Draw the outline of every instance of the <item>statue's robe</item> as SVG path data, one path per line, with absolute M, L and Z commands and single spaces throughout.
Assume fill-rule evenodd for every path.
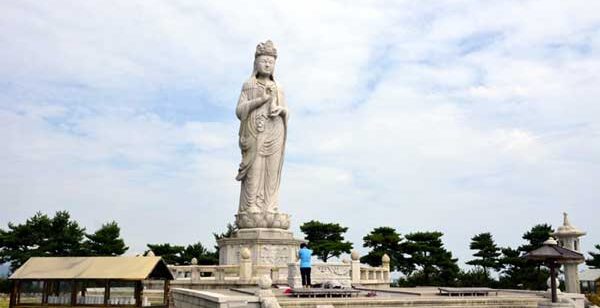
M 250 78 L 243 86 L 236 110 L 236 114 L 240 120 L 239 143 L 242 154 L 242 159 L 236 179 L 242 182 L 240 195 L 239 212 L 277 212 L 279 204 L 279 190 L 287 129 L 287 112 L 274 117 L 270 116 L 271 105 L 276 105 L 287 108 L 281 87 L 273 81 L 269 81 L 264 86 L 255 78 Z M 273 97 L 273 103 L 266 102 L 256 109 L 250 110 L 251 101 L 260 100 L 268 84 L 273 84 L 277 87 Z

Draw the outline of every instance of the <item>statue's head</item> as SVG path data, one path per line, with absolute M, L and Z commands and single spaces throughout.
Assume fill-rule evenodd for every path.
M 256 48 L 254 66 L 253 75 L 255 78 L 258 74 L 262 75 L 266 75 L 274 81 L 273 75 L 275 63 L 277 56 L 277 51 L 273 44 L 271 40 L 267 40 L 267 41 L 263 43 L 259 43 Z

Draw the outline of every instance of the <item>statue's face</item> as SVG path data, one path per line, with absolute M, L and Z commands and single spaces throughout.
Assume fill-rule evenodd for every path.
M 256 67 L 257 73 L 261 75 L 265 75 L 269 76 L 273 74 L 275 62 L 275 58 L 272 56 L 265 55 L 261 55 L 256 58 Z

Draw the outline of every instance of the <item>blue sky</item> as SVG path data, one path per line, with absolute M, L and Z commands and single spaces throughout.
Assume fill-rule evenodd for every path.
M 581 246 L 587 251 L 600 241 L 598 214 L 600 167 L 600 30 L 599 3 L 591 1 L 355 1 L 312 1 L 297 3 L 282 1 L 62 1 L 58 2 L 8 1 L 0 2 L 0 142 L 0 224 L 23 221 L 38 211 L 67 210 L 91 231 L 110 220 L 118 220 L 131 254 L 143 251 L 146 243 L 168 242 L 186 244 L 198 241 L 213 246 L 212 233 L 223 230 L 237 210 L 239 184 L 234 179 L 240 158 L 234 109 L 243 82 L 250 74 L 256 43 L 272 38 L 279 50 L 275 76 L 285 89 L 291 115 L 281 194 L 281 210 L 292 215 L 292 229 L 300 237 L 298 225 L 312 219 L 337 222 L 350 228 L 347 236 L 362 253 L 362 237 L 376 226 L 393 226 L 403 233 L 436 229 L 445 233 L 445 245 L 464 262 L 470 257 L 469 240 L 476 233 L 490 231 L 501 246 L 519 246 L 522 233 L 538 222 L 558 225 L 565 210 L 575 225 L 589 232 Z

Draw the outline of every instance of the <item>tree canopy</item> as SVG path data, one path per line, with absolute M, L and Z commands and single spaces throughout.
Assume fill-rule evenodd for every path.
M 527 260 L 521 258 L 521 253 L 518 249 L 514 249 L 510 247 L 501 248 L 501 257 L 499 258 L 499 262 L 502 267 L 499 278 L 500 285 L 506 288 L 519 288 L 523 286 L 522 282 L 524 279 L 524 269 L 527 264 Z
M 167 264 L 178 265 L 190 265 L 192 259 L 196 257 L 198 264 L 205 265 L 211 265 L 218 264 L 218 254 L 210 251 L 203 246 L 200 241 L 197 243 L 185 246 L 173 245 L 169 243 L 155 244 L 147 244 L 147 246 L 156 256 L 160 256 Z
M 124 254 L 128 249 L 124 241 L 120 236 L 120 228 L 116 222 L 113 221 L 102 225 L 102 227 L 92 234 L 87 234 L 84 236 L 88 239 L 84 243 L 84 247 L 87 255 L 96 256 L 116 256 Z
M 224 238 L 230 238 L 238 229 L 236 225 L 231 223 L 228 223 L 226 227 L 226 231 L 221 233 L 213 233 L 214 240 L 217 241 Z M 214 247 L 217 258 L 218 258 L 219 252 L 219 247 L 220 246 L 216 245 Z
M 219 260 L 218 252 L 214 252 L 210 250 L 203 246 L 201 242 L 199 242 L 192 244 L 188 245 L 184 250 L 182 255 L 184 260 L 183 264 L 189 264 L 192 258 L 196 258 L 199 265 L 214 265 L 218 264 Z
M 401 267 L 403 272 L 409 276 L 415 283 L 422 285 L 453 285 L 459 273 L 459 268 L 456 262 L 458 259 L 452 257 L 452 253 L 444 248 L 442 240 L 443 233 L 439 232 L 416 232 L 405 235 L 406 241 L 401 244 L 403 252 L 408 256 Z
M 549 276 L 549 271 L 539 263 L 521 258 L 524 254 L 542 246 L 544 241 L 548 239 L 553 231 L 552 227 L 547 224 L 538 224 L 523 234 L 522 238 L 527 241 L 517 249 L 515 249 L 509 247 L 501 249 L 502 254 L 499 260 L 502 270 L 499 279 L 500 286 L 504 288 L 513 288 L 539 290 L 547 289 L 546 282 Z
M 186 247 L 178 245 L 173 245 L 169 243 L 163 243 L 161 244 L 146 244 L 150 251 L 152 251 L 155 256 L 160 256 L 167 264 L 174 265 L 183 265 L 187 261 L 191 260 L 183 260 L 183 253 Z M 146 254 L 149 252 L 148 250 Z
M 533 227 L 522 236 L 523 240 L 527 240 L 527 243 L 519 247 L 519 251 L 526 253 L 536 249 L 542 246 L 545 241 L 549 238 L 554 231 L 550 224 L 538 224 Z
M 477 266 L 480 266 L 484 272 L 489 274 L 489 269 L 499 270 L 501 266 L 499 262 L 500 250 L 497 246 L 492 237 L 491 233 L 488 232 L 475 235 L 471 240 L 469 248 L 477 251 L 472 255 L 477 258 L 466 262 L 466 264 Z
M 228 223 L 226 227 L 226 231 L 222 233 L 213 233 L 213 237 L 217 240 L 231 237 L 238 229 L 236 225 L 231 223 Z
M 82 241 L 84 237 L 84 229 L 76 222 L 71 220 L 69 212 L 64 211 L 58 211 L 53 218 L 39 212 L 22 224 L 8 223 L 8 230 L 0 229 L 0 263 L 10 263 L 11 272 L 20 267 L 28 258 L 36 256 L 64 256 L 83 255 Z
M 324 262 L 325 262 L 332 257 L 338 257 L 343 253 L 349 253 L 352 248 L 352 243 L 345 241 L 343 235 L 348 229 L 347 227 L 343 227 L 336 223 L 324 223 L 312 220 L 305 223 L 300 226 L 301 231 L 306 235 L 305 238 L 308 242 L 310 247 L 315 255 Z
M 403 260 L 403 256 L 401 252 L 400 242 L 403 240 L 401 236 L 393 227 L 379 227 L 372 230 L 370 233 L 363 237 L 364 242 L 363 247 L 371 248 L 371 251 L 366 255 L 360 258 L 360 262 L 375 266 L 380 266 L 382 263 L 382 255 L 387 254 L 390 258 L 390 269 L 395 271 L 398 267 L 399 261 Z
M 594 246 L 599 252 L 587 252 L 590 254 L 591 258 L 586 260 L 586 265 L 593 268 L 600 268 L 600 243 Z
M 8 223 L 8 229 L 0 229 L 0 263 L 10 263 L 11 272 L 20 267 L 29 257 L 42 256 L 77 256 L 122 255 L 127 249 L 123 240 L 119 238 L 120 230 L 116 222 L 105 223 L 99 230 L 91 234 L 85 234 L 85 228 L 81 227 L 77 221 L 73 220 L 67 211 L 59 211 L 52 217 L 39 212 L 20 224 Z

